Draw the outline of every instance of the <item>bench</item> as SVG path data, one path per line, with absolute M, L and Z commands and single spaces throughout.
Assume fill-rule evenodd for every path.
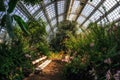
M 44 56 L 40 58 L 33 61 L 32 60 L 32 64 L 35 66 L 35 70 L 34 74 L 38 74 L 43 72 L 41 71 L 53 60 L 49 60 L 48 61 L 47 56 Z

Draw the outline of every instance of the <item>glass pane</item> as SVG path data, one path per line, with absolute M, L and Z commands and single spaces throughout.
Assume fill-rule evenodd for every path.
M 102 0 L 93 0 L 91 1 L 88 2 L 94 5 L 94 6 L 98 6 L 96 5 Z
M 110 10 L 110 8 L 112 8 L 117 2 L 114 0 L 107 0 L 103 3 L 103 7 L 102 5 L 100 9 L 101 10 L 104 12 Z M 105 9 L 105 11 L 101 9 L 104 9 L 102 7 L 106 8 Z
M 39 11 L 41 12 L 36 16 L 35 17 L 35 18 L 37 21 L 40 17 L 43 21 L 47 22 L 46 17 L 44 15 L 43 11 Z
M 36 5 L 32 6 L 33 5 L 28 5 L 24 4 L 24 5 L 28 11 L 32 14 L 34 14 L 40 7 L 40 5 Z
M 23 14 L 16 8 L 15 8 L 12 14 L 15 14 L 19 16 L 26 22 L 28 21 L 28 18 Z
M 85 30 L 88 26 L 90 22 L 88 19 L 83 26 L 83 27 Z
M 112 12 L 108 15 L 108 17 L 110 21 L 111 22 L 118 19 L 119 17 L 120 19 L 120 6 L 117 8 Z
M 47 13 L 50 19 L 54 17 L 55 17 L 55 6 L 56 5 L 52 4 L 46 7 Z
M 63 16 L 59 16 L 58 18 L 58 22 L 64 21 L 63 20 Z
M 46 27 L 46 31 L 47 33 L 50 32 L 50 26 L 48 24 Z
M 94 8 L 88 4 L 87 4 L 83 10 L 82 13 L 83 14 L 87 17 L 92 11 Z
M 80 6 L 80 1 L 74 1 L 71 13 L 76 13 L 78 9 Z
M 51 0 L 43 0 L 45 5 L 51 2 Z
M 60 1 L 56 2 L 59 4 L 57 4 L 58 8 L 58 15 L 64 13 L 65 3 L 65 1 Z
M 55 19 L 51 21 L 52 26 L 55 26 L 57 22 L 56 23 L 56 19 Z
M 103 15 L 97 10 L 90 18 L 90 20 L 94 21 L 93 22 L 98 19 L 101 18 L 99 17 Z
M 77 21 L 80 25 L 85 19 L 85 18 L 81 16 L 77 18 L 79 19 Z
M 74 14 L 70 14 L 69 19 L 70 21 L 74 20 L 75 16 Z

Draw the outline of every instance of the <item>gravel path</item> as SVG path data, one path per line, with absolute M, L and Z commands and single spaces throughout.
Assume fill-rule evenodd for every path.
M 62 77 L 63 79 L 62 72 L 63 68 L 65 64 L 66 63 L 64 63 L 59 60 L 54 60 L 46 67 L 45 67 L 42 73 L 38 75 L 32 75 L 29 77 L 23 80 L 63 80 Z

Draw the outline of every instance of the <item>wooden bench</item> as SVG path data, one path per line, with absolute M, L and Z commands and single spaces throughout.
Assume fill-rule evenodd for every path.
M 34 74 L 38 74 L 43 72 L 41 71 L 53 60 L 49 60 L 48 61 L 47 56 L 44 56 L 40 58 L 33 61 L 32 60 L 32 64 L 35 66 L 35 70 Z

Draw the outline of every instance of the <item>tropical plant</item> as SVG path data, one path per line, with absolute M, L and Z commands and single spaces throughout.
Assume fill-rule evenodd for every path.
M 2 43 L 4 44 L 0 44 L 0 53 L 1 51 L 0 56 L 0 67 L 1 65 L 0 70 L 0 80 L 17 80 L 15 79 L 21 80 L 27 75 L 25 74 L 30 74 L 32 71 L 32 66 L 30 61 L 29 58 L 26 57 L 24 52 L 23 50 L 23 46 L 21 42 L 22 41 L 14 41 L 13 43 L 8 45 L 9 44 Z M 23 70 L 27 69 L 29 72 L 30 73 L 25 73 L 27 72 Z
M 79 56 L 74 58 L 71 63 L 69 63 L 65 66 L 64 71 L 65 80 L 94 80 L 94 78 L 93 73 L 91 73 L 89 72 L 93 69 L 90 67 L 89 61 L 88 63 L 89 59 L 86 60 L 88 61 L 83 60 L 85 61 L 82 60 L 87 58 L 85 55 L 83 57 Z
M 16 5 L 19 0 L 14 0 L 16 1 L 10 0 L 7 2 L 3 0 L 1 0 L 0 3 L 2 3 L 2 8 L 0 5 L 0 11 L 4 12 L 6 14 L 4 15 L 3 15 L 0 26 L 2 27 L 1 30 L 3 27 L 5 31 L 6 29 L 8 33 L 11 38 L 13 39 L 12 42 L 7 42 L 9 43 L 3 42 L 5 43 L 0 44 L 0 76 L 0 80 L 21 80 L 25 77 L 29 75 L 33 71 L 33 67 L 31 63 L 31 60 L 35 59 L 40 56 L 37 54 L 41 54 L 42 53 L 47 55 L 49 52 L 49 47 L 46 40 L 46 35 L 45 24 L 42 20 L 38 21 L 30 21 L 27 23 L 24 22 L 21 17 L 18 16 L 13 14 L 13 15 L 11 14 L 13 11 Z M 16 21 L 15 26 L 13 26 L 13 20 Z M 26 34 L 31 34 L 28 36 L 26 36 Z M 42 51 L 41 52 L 41 53 L 38 52 Z M 34 48 L 35 50 L 32 49 Z M 29 29 L 28 27 L 29 25 Z M 21 29 L 23 30 L 20 30 Z
M 70 64 L 67 64 L 70 66 L 66 66 L 67 74 L 66 71 L 65 71 L 67 79 L 71 78 L 74 72 L 76 73 L 75 75 L 76 77 L 79 73 L 80 75 L 79 71 L 76 71 L 77 66 L 73 64 L 77 63 L 75 64 L 80 64 L 87 61 L 88 63 L 86 64 L 90 67 L 89 68 L 85 68 L 82 70 L 81 67 L 82 68 L 81 66 L 77 67 L 79 68 L 81 72 L 81 76 L 77 77 L 80 78 L 82 75 L 87 74 L 87 71 L 85 74 L 83 70 L 85 69 L 87 69 L 91 68 L 95 71 L 93 71 L 97 79 L 97 80 L 101 80 L 108 79 L 108 77 L 104 77 L 107 75 L 110 76 L 111 79 L 113 79 L 113 76 L 120 68 L 118 68 L 120 65 L 120 61 L 116 60 L 118 59 L 120 54 L 119 53 L 120 50 L 118 45 L 119 45 L 120 39 L 118 35 L 120 32 L 119 25 L 115 25 L 114 23 L 111 24 L 99 25 L 96 23 L 92 23 L 88 26 L 87 30 L 81 33 L 80 32 L 79 38 L 74 38 L 76 37 L 71 36 L 69 40 L 66 41 L 66 45 L 67 45 L 69 49 L 75 49 L 77 53 L 75 58 L 79 59 L 75 63 L 73 59 Z M 89 57 L 83 59 L 84 54 L 85 55 Z M 82 78 L 85 80 L 87 77 L 87 80 L 88 80 L 87 75 L 86 78 Z M 110 73 L 111 75 L 107 74 Z M 81 58 L 82 56 L 82 60 Z M 88 75 L 89 73 L 88 71 Z M 94 80 L 93 78 L 92 80 Z M 77 39 L 79 40 L 76 40 Z M 78 57 L 79 56 L 81 57 Z M 68 69 L 70 70 L 67 70 Z
M 53 51 L 59 51 L 63 50 L 64 51 L 68 50 L 65 44 L 65 43 L 69 38 L 70 35 L 76 35 L 76 27 L 77 23 L 75 22 L 65 21 L 61 23 L 58 25 L 57 34 L 56 32 L 56 37 L 55 37 L 52 39 L 50 44 Z
M 30 43 L 33 44 L 37 43 L 41 41 L 41 42 L 45 42 L 46 43 L 45 41 L 47 40 L 45 40 L 47 35 L 46 30 L 46 23 L 44 22 L 40 19 L 41 20 L 36 21 L 38 20 L 35 21 L 35 20 L 28 21 L 29 30 L 31 35 L 31 38 Z
M 0 11 L 4 12 L 6 14 L 4 15 L 3 15 L 0 26 L 5 28 L 9 34 L 10 37 L 13 38 L 14 38 L 13 27 L 14 29 L 13 24 L 13 20 L 15 20 L 18 24 L 24 33 L 25 32 L 27 34 L 29 34 L 28 29 L 27 31 L 28 26 L 27 25 L 22 19 L 20 16 L 13 14 L 14 15 L 11 14 L 16 6 L 16 5 L 18 1 L 18 0 L 13 1 L 15 0 L 10 0 L 9 2 L 2 0 L 1 3 L 2 3 L 2 7 L 0 7 Z
M 33 67 L 31 63 L 31 60 L 33 60 L 40 57 L 40 55 L 48 55 L 49 53 L 49 45 L 48 45 L 45 37 L 47 34 L 45 28 L 45 24 L 42 20 L 38 21 L 34 21 L 32 20 L 27 23 L 29 27 L 30 36 L 26 36 L 20 29 L 21 28 L 17 26 L 19 25 L 14 26 L 16 27 L 14 30 L 15 36 L 16 34 L 16 39 L 15 39 L 11 42 L 7 44 L 5 42 L 1 44 L 0 45 L 0 60 L 3 62 L 0 62 L 0 67 L 1 65 L 0 70 L 1 68 L 0 73 L 0 80 L 14 80 L 16 79 L 21 80 L 25 77 L 29 75 L 33 70 Z
M 44 22 L 40 19 L 38 21 L 34 21 L 36 20 L 32 21 L 34 20 L 28 21 L 29 30 L 31 34 L 29 35 L 31 35 L 29 39 L 29 43 L 30 45 L 28 46 L 32 47 L 35 46 L 33 47 L 37 49 L 36 50 L 42 54 L 47 55 L 49 54 L 49 45 L 47 39 L 46 41 L 47 36 L 46 27 L 46 23 Z

